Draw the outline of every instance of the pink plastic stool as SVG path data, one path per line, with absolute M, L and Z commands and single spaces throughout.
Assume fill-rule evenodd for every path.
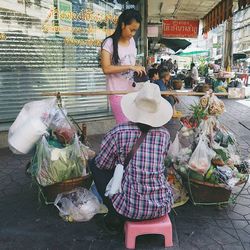
M 173 246 L 172 237 L 172 225 L 170 220 L 168 214 L 164 216 L 156 219 L 149 220 L 136 222 L 127 221 L 124 226 L 125 238 L 125 244 L 126 248 L 131 249 L 135 249 L 136 237 L 140 235 L 149 234 L 159 234 L 164 235 L 165 239 L 165 247 L 169 247 Z

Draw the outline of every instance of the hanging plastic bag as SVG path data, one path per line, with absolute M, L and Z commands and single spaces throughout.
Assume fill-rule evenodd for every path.
M 53 116 L 50 122 L 49 128 L 52 129 L 55 134 L 60 142 L 64 144 L 68 144 L 72 142 L 73 139 L 76 132 L 76 130 L 75 128 L 67 116 L 67 114 L 66 110 L 61 108 L 58 108 L 54 110 Z
M 25 104 L 20 112 L 14 122 L 11 126 L 9 130 L 9 136 L 10 136 L 21 126 L 29 119 L 33 118 L 37 118 L 42 120 L 42 121 L 46 122 L 49 116 L 51 111 L 57 104 L 56 98 L 49 98 L 51 99 L 46 99 L 37 101 L 33 101 Z
M 51 185 L 66 180 L 86 175 L 86 170 L 87 162 L 86 153 L 82 153 L 81 143 L 79 141 L 77 135 L 75 135 L 73 144 L 67 146 L 63 148 L 58 148 L 54 146 L 49 144 L 49 142 L 44 135 L 37 146 L 36 152 L 32 162 L 31 169 L 31 173 L 36 179 L 40 185 L 45 186 Z
M 207 140 L 204 135 L 202 136 L 201 136 L 198 144 L 190 159 L 189 164 L 189 168 L 199 173 L 200 174 L 205 175 L 205 174 L 208 170 L 211 164 L 211 161 L 212 159 L 216 154 L 213 150 L 208 147 L 208 143 Z
M 198 128 L 198 134 L 203 134 L 211 136 L 213 139 L 214 129 L 217 125 L 217 122 L 215 117 L 211 116 L 209 117 L 207 117 L 209 118 L 205 120 L 205 119 L 201 122 Z
M 25 104 L 12 125 L 11 126 L 8 133 L 8 138 L 9 146 L 12 152 L 18 154 L 24 154 L 28 153 L 35 143 L 40 137 L 43 133 L 44 134 L 49 123 L 50 115 L 52 111 L 56 106 L 56 98 L 46 99 L 37 101 L 33 101 Z M 22 145 L 20 144 L 22 136 L 23 138 Z
M 123 175 L 124 173 L 124 166 L 121 164 L 117 164 L 117 165 L 114 172 L 113 176 L 109 182 L 106 187 L 105 194 L 105 196 L 107 196 L 111 198 L 114 194 L 119 193 L 122 191 L 122 187 L 121 187 Z
M 210 115 L 214 115 L 217 116 L 223 114 L 225 110 L 225 106 L 223 102 L 224 101 L 219 100 L 218 97 L 213 94 L 212 94 L 209 100 L 209 104 L 208 111 Z
M 94 194 L 90 191 L 82 187 L 79 187 L 69 192 L 58 194 L 54 202 L 54 205 L 58 208 L 59 212 L 59 214 L 64 220 L 72 222 L 72 221 L 79 222 L 87 221 L 89 220 L 96 214 L 100 211 L 100 204 L 98 200 Z
M 31 118 L 29 119 L 28 119 L 20 126 L 9 136 L 8 141 L 9 147 L 13 153 L 18 154 L 26 154 L 30 152 L 31 150 L 35 145 L 39 139 L 41 139 L 42 135 L 47 134 L 47 128 L 45 124 L 38 118 Z
M 174 140 L 172 144 L 171 142 L 168 152 L 168 157 L 172 158 L 174 160 L 178 157 L 181 146 L 180 147 L 179 136 L 179 131 L 178 133 L 177 131 L 176 136 Z

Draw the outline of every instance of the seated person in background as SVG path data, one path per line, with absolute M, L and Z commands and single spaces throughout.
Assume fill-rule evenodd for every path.
M 138 92 L 130 93 L 122 97 L 121 106 L 122 110 L 130 122 L 118 125 L 106 134 L 102 142 L 100 151 L 96 158 L 90 162 L 90 168 L 98 191 L 102 198 L 104 203 L 108 208 L 108 213 L 104 218 L 104 224 L 109 231 L 116 232 L 121 229 L 125 220 L 146 220 L 160 217 L 170 212 L 173 201 L 172 192 L 164 174 L 165 169 L 164 165 L 164 161 L 168 151 L 170 140 L 170 136 L 168 130 L 163 126 L 171 119 L 173 112 L 171 105 L 162 97 L 158 86 L 154 84 L 145 84 Z M 124 164 L 125 159 L 143 132 L 147 133 L 145 137 L 125 169 L 122 179 L 121 188 L 123 190 L 109 197 L 105 196 L 106 187 L 112 177 L 117 164 Z
M 173 90 L 169 83 L 170 83 L 171 76 L 169 71 L 161 71 L 160 76 L 160 80 L 155 81 L 154 83 L 156 83 L 159 87 L 161 91 L 169 91 Z M 171 105 L 173 108 L 175 114 L 175 104 L 178 103 L 179 103 L 179 99 L 175 96 L 173 95 L 169 95 L 171 96 L 163 96 Z
M 152 66 L 153 69 L 157 69 L 159 65 L 156 63 L 155 62 Z
M 155 81 L 159 80 L 159 74 L 157 69 L 152 68 L 152 70 L 151 68 L 148 72 L 148 75 L 150 82 L 155 83 Z

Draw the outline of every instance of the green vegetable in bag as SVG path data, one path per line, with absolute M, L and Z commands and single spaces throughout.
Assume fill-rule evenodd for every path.
M 64 148 L 58 148 L 48 144 L 48 142 L 44 135 L 37 146 L 36 153 L 33 160 L 32 169 L 32 174 L 37 180 L 40 185 L 45 186 L 51 185 L 66 180 L 82 176 L 86 167 L 87 160 L 84 157 L 81 151 L 80 143 L 76 135 L 73 144 L 68 146 Z
M 215 146 L 217 147 L 213 147 L 213 149 L 216 153 L 216 154 L 220 156 L 220 157 L 224 162 L 228 162 L 227 161 L 230 157 L 230 156 L 227 150 L 224 148 L 220 146 Z

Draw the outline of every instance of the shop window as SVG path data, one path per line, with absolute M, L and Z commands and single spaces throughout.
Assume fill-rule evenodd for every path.
M 7 10 L 2 6 L 3 1 L 0 1 L 0 50 L 1 57 L 0 64 L 0 93 L 4 93 L 0 99 L 0 123 L 12 123 L 25 102 L 45 98 L 40 94 L 43 92 L 68 92 L 91 91 L 106 90 L 106 80 L 100 67 L 100 45 L 103 39 L 114 31 L 115 25 L 115 21 L 123 9 L 123 5 L 102 0 L 96 1 L 74 0 L 45 0 L 41 1 L 37 0 L 13 0 L 14 4 Z M 69 112 L 76 120 L 81 120 L 87 117 L 99 117 L 107 115 L 110 111 L 108 105 L 107 96 L 102 96 L 80 97 L 71 97 L 63 98 Z M 26 14 L 20 13 L 20 4 L 26 4 L 26 7 L 33 6 L 40 6 L 39 10 L 26 8 Z M 55 1 L 57 4 L 54 9 L 50 6 L 54 6 Z M 138 54 L 142 50 L 138 46 Z M 8 23 L 8 25 L 1 25 L 1 23 Z

